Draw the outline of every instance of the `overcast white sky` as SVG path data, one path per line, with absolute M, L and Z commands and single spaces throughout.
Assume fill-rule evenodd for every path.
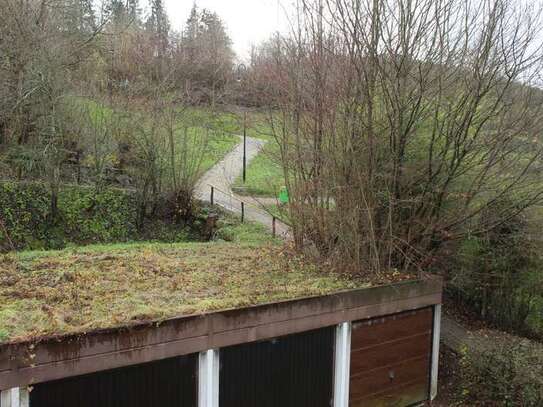
M 180 30 L 186 21 L 194 3 L 201 8 L 206 8 L 216 12 L 226 24 L 229 35 L 233 42 L 233 47 L 238 56 L 245 59 L 250 55 L 251 45 L 259 43 L 268 38 L 277 31 L 284 31 L 288 25 L 285 10 L 293 0 L 164 0 L 172 26 L 176 30 Z

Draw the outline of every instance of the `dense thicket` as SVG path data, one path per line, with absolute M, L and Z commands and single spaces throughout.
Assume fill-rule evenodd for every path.
M 0 174 L 1 178 L 39 179 L 45 182 L 50 192 L 50 210 L 53 217 L 57 215 L 60 185 L 66 182 L 90 181 L 99 190 L 110 183 L 136 188 L 140 226 L 148 212 L 153 210 L 159 196 L 166 194 L 173 206 L 172 213 L 183 213 L 177 221 L 183 221 L 190 217 L 194 185 L 200 173 L 209 136 L 206 124 L 198 123 L 199 131 L 194 130 L 194 119 L 185 111 L 196 103 L 211 106 L 220 101 L 231 76 L 234 55 L 223 23 L 215 13 L 194 7 L 183 33 L 172 29 L 162 0 L 150 0 L 149 5 L 135 1 L 105 0 L 101 3 L 85 0 L 0 0 L 0 141 Z
M 543 193 L 540 177 L 543 144 L 540 136 L 543 129 L 543 93 L 535 86 L 543 55 L 539 42 L 538 14 L 531 9 L 503 0 L 476 2 L 465 0 L 447 1 L 323 0 L 303 2 L 298 19 L 300 23 L 291 36 L 277 39 L 264 50 L 258 63 L 266 96 L 277 112 L 272 116 L 276 138 L 281 146 L 282 163 L 292 200 L 291 208 L 295 239 L 300 247 L 309 242 L 324 255 L 333 257 L 360 272 L 378 272 L 382 269 L 424 267 L 433 264 L 433 257 L 451 242 L 497 227 L 527 207 L 540 201 Z M 479 216 L 489 209 L 499 214 L 492 217 Z

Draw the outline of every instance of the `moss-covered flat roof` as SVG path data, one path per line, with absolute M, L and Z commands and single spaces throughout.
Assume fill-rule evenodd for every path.
M 234 308 L 315 295 L 320 295 L 365 286 L 360 282 L 330 274 L 325 274 L 302 262 L 282 255 L 281 248 L 273 245 L 264 247 L 226 243 L 186 243 L 182 244 L 140 244 L 108 246 L 93 246 L 53 252 L 25 252 L 0 256 L 0 343 L 36 339 L 40 337 L 60 334 L 88 332 L 97 329 L 118 327 L 151 320 L 158 320 L 199 313 Z

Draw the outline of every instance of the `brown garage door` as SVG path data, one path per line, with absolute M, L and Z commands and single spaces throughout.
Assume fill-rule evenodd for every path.
M 350 407 L 392 406 L 405 407 L 428 399 L 429 390 L 432 337 L 433 311 L 432 307 L 373 319 L 354 322 L 352 327 L 351 348 L 350 397 Z

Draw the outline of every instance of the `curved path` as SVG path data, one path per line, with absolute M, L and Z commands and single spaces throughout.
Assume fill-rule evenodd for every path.
M 234 213 L 241 214 L 241 202 L 245 202 L 245 218 L 251 221 L 263 224 L 271 231 L 272 229 L 273 216 L 266 211 L 258 198 L 237 196 L 232 192 L 231 187 L 235 181 L 243 173 L 243 140 L 238 145 L 200 179 L 196 187 L 196 197 L 201 200 L 209 202 L 211 198 L 211 186 L 214 186 L 214 204 Z M 247 137 L 247 149 L 246 153 L 247 165 L 257 156 L 267 142 L 255 138 Z M 276 232 L 277 236 L 287 239 L 290 235 L 288 226 L 279 220 L 276 220 Z M 270 204 L 269 199 L 266 199 L 266 204 Z

